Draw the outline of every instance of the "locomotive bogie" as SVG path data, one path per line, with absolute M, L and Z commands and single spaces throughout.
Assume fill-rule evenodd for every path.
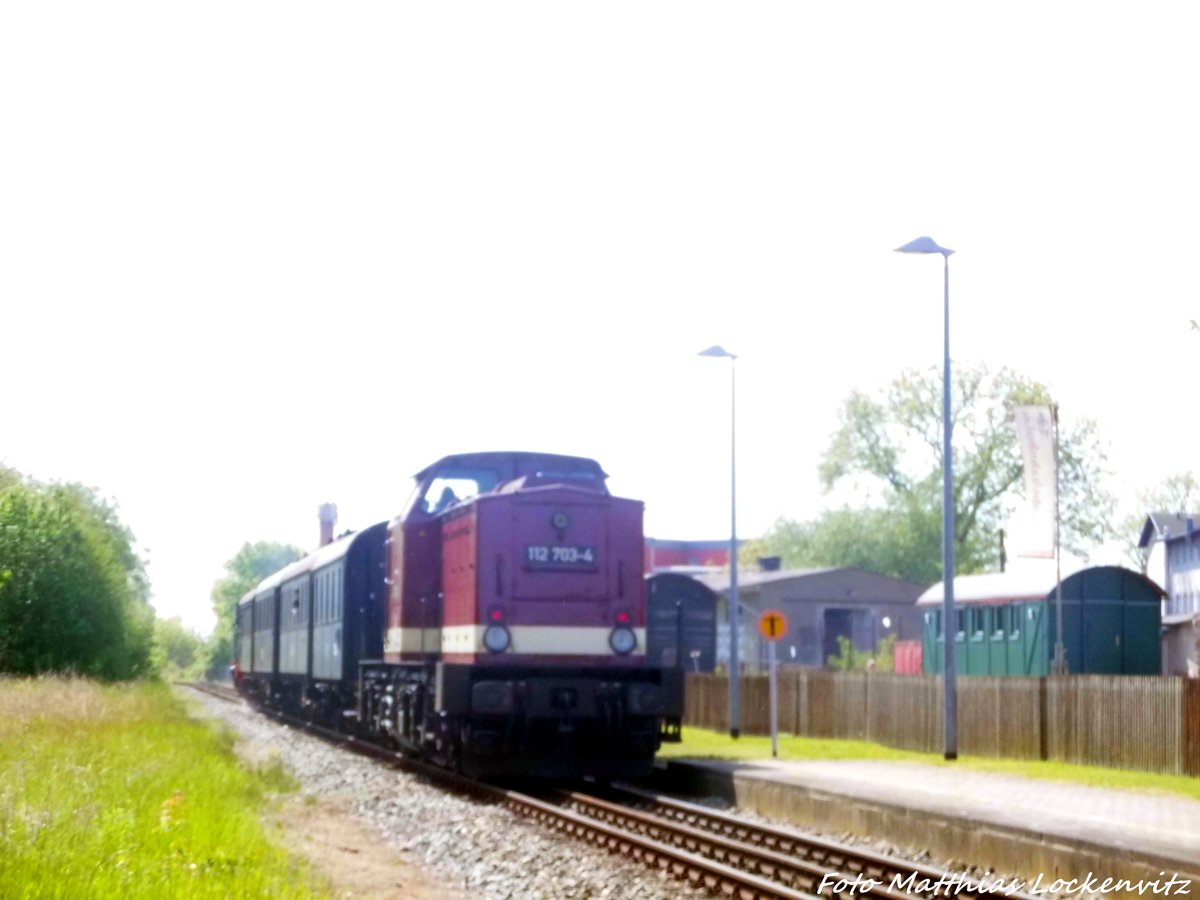
M 604 778 L 635 777 L 648 774 L 664 734 L 664 724 L 682 708 L 683 679 L 680 669 L 584 669 L 568 667 L 484 667 L 460 664 L 364 664 L 360 721 L 395 746 L 445 763 L 473 776 L 505 774 L 548 777 L 589 776 Z M 677 733 L 677 726 L 667 724 L 667 737 Z

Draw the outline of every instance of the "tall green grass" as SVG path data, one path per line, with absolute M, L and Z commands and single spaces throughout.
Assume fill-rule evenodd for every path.
M 82 680 L 0 680 L 0 898 L 120 898 L 124 900 L 175 898 L 303 898 L 328 896 L 319 880 L 269 839 L 260 817 L 270 793 L 286 786 L 287 779 L 274 769 L 256 772 L 240 767 L 232 752 L 233 736 L 190 719 L 181 703 L 161 683 L 104 687 Z

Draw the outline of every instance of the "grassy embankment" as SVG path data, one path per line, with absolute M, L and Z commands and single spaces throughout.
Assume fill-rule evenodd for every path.
M 949 764 L 938 754 L 899 750 L 864 741 L 811 738 L 779 735 L 778 745 L 780 760 L 893 760 L 917 762 L 940 766 L 950 766 L 1040 779 L 1065 781 L 1100 787 L 1172 793 L 1200 800 L 1200 778 L 1149 773 L 1046 761 L 1034 761 L 965 756 Z M 732 760 L 759 760 L 771 758 L 770 737 L 745 735 L 735 741 L 726 734 L 685 726 L 680 744 L 664 744 L 659 753 L 660 758 L 702 757 Z
M 254 772 L 241 767 L 232 753 L 233 736 L 189 719 L 181 703 L 165 686 L 148 684 L 103 687 L 83 680 L 0 680 L 0 898 L 119 898 L 125 900 L 173 898 L 326 897 L 322 883 L 270 840 L 260 819 L 270 794 L 293 787 L 278 766 Z

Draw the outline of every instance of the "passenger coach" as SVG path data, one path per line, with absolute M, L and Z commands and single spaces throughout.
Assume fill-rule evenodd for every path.
M 237 614 L 235 680 L 261 699 L 281 707 L 307 711 L 311 718 L 335 724 L 345 709 L 352 709 L 359 662 L 381 657 L 386 555 L 386 521 L 359 532 L 341 537 L 263 581 L 240 601 Z

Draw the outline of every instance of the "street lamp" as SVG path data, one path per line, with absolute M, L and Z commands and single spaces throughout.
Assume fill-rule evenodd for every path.
M 730 637 L 730 736 L 736 739 L 740 733 L 739 699 L 740 687 L 739 642 L 738 552 L 736 530 L 736 387 L 735 362 L 737 357 L 717 344 L 697 354 L 706 357 L 725 357 L 731 360 L 731 526 L 730 549 L 730 587 L 728 601 Z
M 949 344 L 949 281 L 948 258 L 954 251 L 938 245 L 931 237 L 918 238 L 898 248 L 895 252 L 923 254 L 942 254 L 944 262 L 944 330 L 943 407 L 943 595 L 944 689 L 944 758 L 950 761 L 957 758 L 955 637 L 957 630 L 951 630 L 955 615 L 953 586 L 954 576 L 954 521 L 952 461 L 951 383 Z

